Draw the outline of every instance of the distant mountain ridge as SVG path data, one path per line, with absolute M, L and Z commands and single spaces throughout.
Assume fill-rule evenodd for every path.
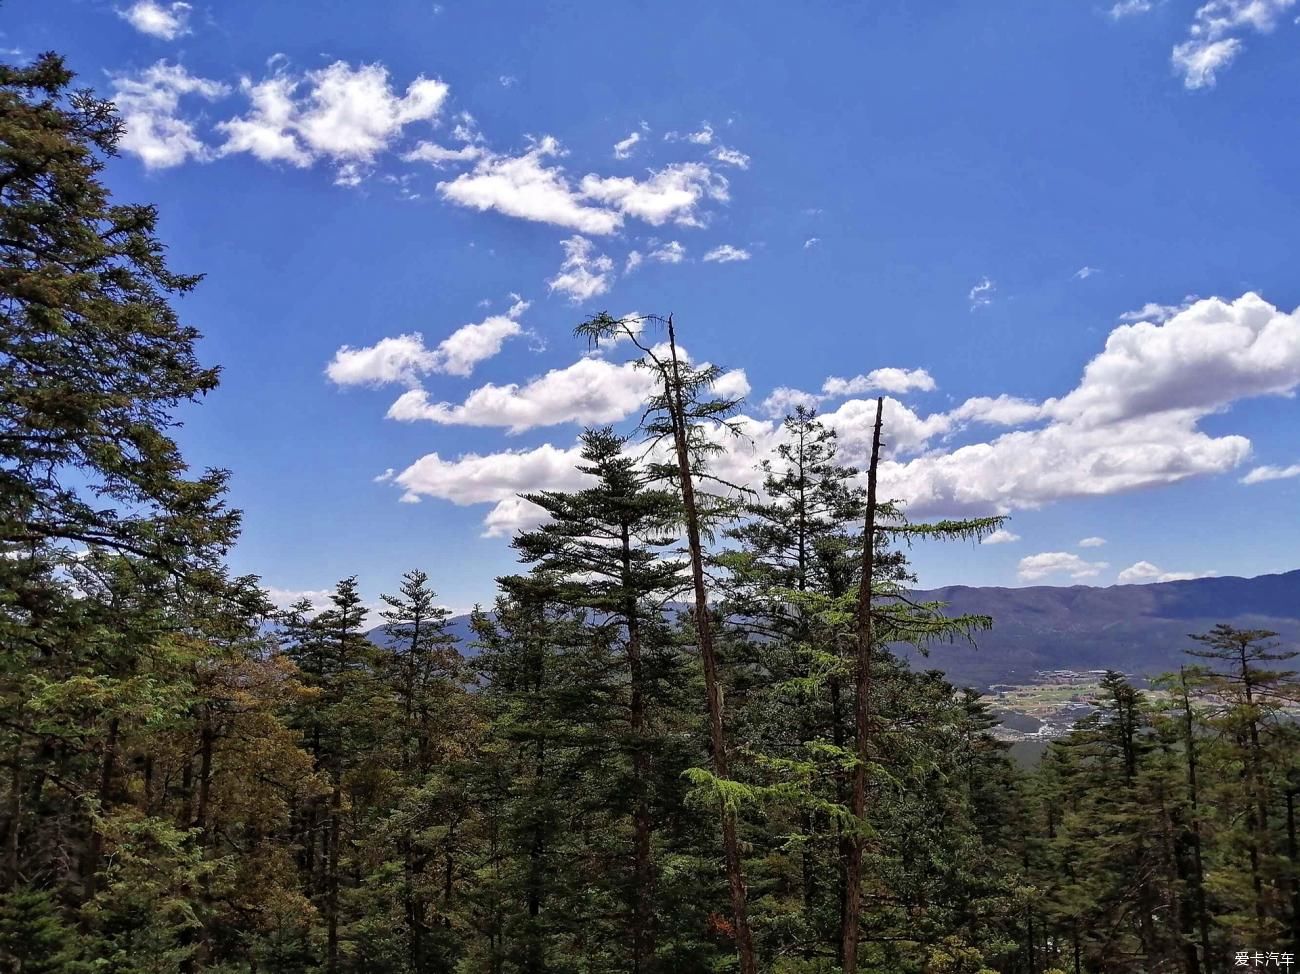
M 1108 587 L 1077 586 L 987 587 L 955 586 L 913 592 L 913 598 L 947 602 L 949 614 L 977 613 L 993 616 L 994 629 L 978 636 L 974 647 L 964 643 L 936 645 L 927 658 L 907 649 L 902 652 L 917 669 L 942 669 L 954 683 L 984 688 L 994 684 L 1027 682 L 1037 671 L 1060 669 L 1082 670 L 1112 668 L 1144 677 L 1178 668 L 1192 642 L 1188 634 L 1203 632 L 1221 621 L 1240 627 L 1275 630 L 1284 644 L 1300 645 L 1300 570 L 1251 578 L 1223 577 Z M 473 654 L 469 614 L 452 618 L 451 629 L 462 641 L 462 651 Z M 371 631 L 371 639 L 381 644 L 387 641 L 383 626 Z
M 914 667 L 942 669 L 954 683 L 984 687 L 998 683 L 1021 683 L 1040 670 L 1112 668 L 1142 677 L 1169 671 L 1188 661 L 1185 651 L 1194 645 L 1188 635 L 1203 632 L 1218 623 L 1277 631 L 1282 643 L 1300 644 L 1300 569 L 1290 572 L 1246 578 L 1229 576 L 1133 585 L 1005 588 L 956 586 L 914 593 L 919 597 L 947 602 L 950 614 L 979 613 L 993 616 L 994 629 L 978 636 L 976 648 L 963 644 L 934 646 L 928 658 L 912 659 Z

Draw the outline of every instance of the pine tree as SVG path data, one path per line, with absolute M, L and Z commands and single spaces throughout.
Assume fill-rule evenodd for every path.
M 619 882 L 629 906 L 627 922 L 631 971 L 638 972 L 653 967 L 655 954 L 652 788 L 655 777 L 661 773 L 652 727 L 664 695 L 666 633 L 662 615 L 666 601 L 684 587 L 682 567 L 660 555 L 674 541 L 671 529 L 681 520 L 678 498 L 670 491 L 649 487 L 649 473 L 626 452 L 627 440 L 608 428 L 584 431 L 581 471 L 596 481 L 592 487 L 571 493 L 551 492 L 523 495 L 551 516 L 539 529 L 519 534 L 512 543 L 537 574 L 553 580 L 555 601 L 586 613 L 592 624 L 611 632 L 622 649 L 626 677 L 626 731 L 610 727 L 610 742 L 627 756 L 626 764 L 608 782 L 612 810 L 631 820 L 633 868 Z
M 654 372 L 657 388 L 650 398 L 642 425 L 648 440 L 655 445 L 665 444 L 671 458 L 660 465 L 661 475 L 680 490 L 693 590 L 695 628 L 704 675 L 712 766 L 711 785 L 717 792 L 725 866 L 730 895 L 735 939 L 741 974 L 757 974 L 740 843 L 737 829 L 736 790 L 730 774 L 723 697 L 706 578 L 706 565 L 702 539 L 709 517 L 723 513 L 713 499 L 697 493 L 696 484 L 703 472 L 706 456 L 722 448 L 707 435 L 718 428 L 736 433 L 728 418 L 736 412 L 739 400 L 715 397 L 712 388 L 722 373 L 716 365 L 694 367 L 682 361 L 678 351 L 673 319 L 618 320 L 603 314 L 585 321 L 575 332 L 593 343 L 626 337 L 643 355 L 638 364 Z M 666 351 L 658 351 L 644 344 L 639 336 L 645 321 L 664 323 L 669 341 Z

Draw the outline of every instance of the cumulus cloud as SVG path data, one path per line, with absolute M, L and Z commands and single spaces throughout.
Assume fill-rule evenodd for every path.
M 873 370 L 865 375 L 859 375 L 849 379 L 830 377 L 823 383 L 822 392 L 829 397 L 839 397 L 880 391 L 900 394 L 914 390 L 929 391 L 937 387 L 933 377 L 924 369 L 911 369 L 888 367 Z
M 578 234 L 561 242 L 565 257 L 556 276 L 548 280 L 549 289 L 566 294 L 570 301 L 576 304 L 607 292 L 613 279 L 614 263 L 608 256 L 594 254 L 594 243 Z
M 229 88 L 222 83 L 192 75 L 181 65 L 160 60 L 137 74 L 119 74 L 112 77 L 113 98 L 126 128 L 119 148 L 140 158 L 147 169 L 161 169 L 179 165 L 191 159 L 203 161 L 212 158 L 212 151 L 196 134 L 193 122 L 179 116 L 182 97 L 193 95 L 212 102 L 229 94 Z
M 239 86 L 251 103 L 248 113 L 216 125 L 227 137 L 220 150 L 223 155 L 246 152 L 264 162 L 285 162 L 302 168 L 321 158 L 336 164 L 336 182 L 346 185 L 359 183 L 380 152 L 388 149 L 410 123 L 435 121 L 449 96 L 449 86 L 442 81 L 419 76 L 399 95 L 392 86 L 387 68 L 379 63 L 354 66 L 338 60 L 327 67 L 295 75 L 282 70 L 258 82 L 244 77 Z
M 636 217 L 656 227 L 670 221 L 678 225 L 696 227 L 704 225 L 698 206 L 706 199 L 724 202 L 729 199 L 728 182 L 701 163 L 675 163 L 653 172 L 645 179 L 639 180 L 633 177 L 602 177 L 590 174 L 584 177 L 580 184 L 583 197 L 612 207 L 621 214 Z
M 809 249 L 819 244 L 821 239 L 818 237 L 810 237 L 805 240 L 803 244 L 803 249 Z
M 708 251 L 702 259 L 707 262 L 718 262 L 723 263 L 749 260 L 751 256 L 749 251 L 729 244 L 725 244 Z
M 1018 566 L 1018 576 L 1023 581 L 1036 581 L 1056 575 L 1067 575 L 1074 580 L 1095 577 L 1109 565 L 1105 562 L 1089 562 L 1072 553 L 1066 552 L 1044 552 L 1027 556 L 1021 559 Z
M 947 415 L 956 423 L 961 424 L 975 422 L 991 425 L 1008 426 L 1020 426 L 1034 421 L 1042 417 L 1042 405 L 1017 397 L 1002 394 L 996 397 L 970 397 Z
M 1284 313 L 1252 292 L 1230 302 L 1215 298 L 1199 301 L 1160 324 L 1145 321 L 1115 328 L 1108 337 L 1104 350 L 1087 365 L 1080 385 L 1064 397 L 1044 403 L 1044 413 L 1059 419 L 1088 426 L 1186 410 L 1199 417 L 1242 397 L 1272 394 L 1290 395 L 1300 383 L 1300 311 Z
M 1248 33 L 1266 34 L 1271 32 L 1284 14 L 1295 6 L 1297 0 L 1211 0 L 1197 9 L 1188 32 L 1188 39 L 1174 47 L 1170 61 L 1189 90 L 1215 86 L 1219 73 L 1236 60 L 1245 47 L 1241 35 Z
M 1118 584 L 1124 585 L 1131 584 L 1143 584 L 1194 579 L 1212 576 L 1214 572 L 1169 572 L 1148 561 L 1140 561 L 1119 572 L 1117 579 Z
M 509 216 L 559 226 L 594 235 L 608 235 L 621 227 L 626 216 L 657 226 L 670 221 L 683 226 L 702 226 L 704 219 L 699 207 L 706 201 L 728 201 L 727 180 L 700 163 L 675 163 L 650 173 L 646 178 L 585 175 L 575 187 L 562 168 L 547 161 L 564 153 L 557 139 L 547 135 L 518 156 L 485 154 L 470 171 L 438 184 L 439 193 L 453 203 L 482 211 L 495 210 Z
M 1075 272 L 1073 276 L 1075 279 L 1084 280 L 1101 272 L 1100 269 L 1085 265 Z
M 776 387 L 762 402 L 760 407 L 768 417 L 781 418 L 793 412 L 797 406 L 814 409 L 823 401 L 824 397 L 798 389 L 787 387 Z
M 1240 482 L 1247 485 L 1278 480 L 1300 477 L 1300 463 L 1284 467 L 1268 465 L 1259 466 L 1252 469 L 1242 478 Z
M 1021 540 L 1021 536 L 1003 528 L 998 528 L 982 540 L 981 544 L 990 545 L 1013 543 Z
M 469 376 L 477 364 L 496 355 L 507 339 L 519 335 L 522 329 L 517 319 L 528 309 L 528 303 L 517 299 L 506 314 L 489 316 L 481 322 L 464 325 L 432 349 L 426 347 L 419 332 L 385 338 L 373 345 L 360 348 L 341 346 L 326 369 L 327 376 L 338 385 L 363 385 L 402 384 L 414 388 L 419 386 L 421 376 L 433 373 L 443 373 L 461 376 Z
M 991 302 L 997 286 L 991 279 L 985 277 L 968 291 L 968 298 L 972 311 L 978 308 L 988 306 Z
M 829 400 L 870 393 L 890 392 L 900 394 L 914 390 L 932 390 L 937 386 L 927 370 L 884 367 L 848 379 L 831 376 L 824 381 L 820 395 L 789 387 L 778 387 L 763 400 L 761 407 L 767 416 L 781 418 L 793 411 L 796 406 L 815 408 Z M 944 419 L 938 419 L 944 426 L 945 433 L 948 425 Z
M 460 506 L 484 503 L 495 504 L 485 521 L 486 536 L 506 536 L 523 527 L 538 523 L 545 518 L 542 511 L 517 496 L 521 491 L 574 490 L 588 485 L 589 477 L 577 469 L 581 451 L 579 446 L 563 449 L 547 444 L 531 450 L 507 451 L 486 456 L 470 453 L 453 460 L 444 460 L 435 452 L 421 457 L 393 478 L 404 491 L 403 498 L 413 502 L 428 497 L 444 500 Z
M 1098 536 L 1090 536 L 1082 539 L 1077 543 L 1078 547 L 1085 548 L 1103 547 L 1106 543 L 1106 539 Z
M 637 368 L 631 363 L 615 364 L 599 358 L 584 358 L 564 368 L 552 370 L 524 384 L 488 384 L 476 389 L 460 404 L 431 403 L 424 389 L 413 389 L 402 395 L 388 411 L 388 417 L 402 421 L 425 420 L 439 424 L 505 428 L 512 434 L 539 427 L 571 422 L 589 425 L 617 422 L 626 418 L 642 406 L 654 387 L 654 376 L 647 370 Z
M 166 6 L 153 0 L 138 0 L 125 9 L 118 9 L 116 13 L 138 31 L 163 40 L 173 40 L 178 37 L 190 33 L 189 18 L 192 12 L 191 4 L 177 1 Z
M 937 451 L 902 462 L 882 463 L 880 479 L 890 496 L 907 499 L 918 512 L 970 513 L 1035 508 L 1063 498 L 1106 495 L 1178 482 L 1194 476 L 1226 472 L 1241 463 L 1250 452 L 1250 441 L 1240 436 L 1211 437 L 1195 428 L 1196 416 L 1189 413 L 1168 413 L 1096 426 L 1077 423 L 1053 423 L 1041 429 L 1008 432 L 988 442 L 966 445 L 950 452 Z
M 1206 299 L 1174 313 L 1162 323 L 1148 320 L 1117 327 L 1071 391 L 1039 404 L 1007 395 L 970 398 L 947 412 L 919 413 L 890 396 L 885 397 L 886 454 L 880 469 L 881 495 L 903 500 L 917 516 L 1005 513 L 1038 507 L 1069 498 L 1112 495 L 1234 470 L 1250 456 L 1251 444 L 1243 435 L 1210 434 L 1200 428 L 1200 420 L 1237 400 L 1267 395 L 1291 395 L 1300 383 L 1300 314 L 1282 312 L 1250 293 L 1232 301 Z M 613 422 L 636 415 L 650 389 L 645 372 L 596 360 L 590 373 L 560 370 L 519 386 L 490 386 L 458 405 L 430 405 L 423 393 L 409 393 L 395 405 L 392 415 L 520 430 L 557 422 Z M 753 463 L 774 451 L 785 434 L 779 417 L 795 404 L 819 405 L 825 396 L 783 387 L 762 401 L 768 420 L 740 417 L 746 436 L 718 441 L 724 450 L 715 461 L 733 482 L 754 482 Z M 862 468 L 868 458 L 875 403 L 870 398 L 850 398 L 820 418 L 838 434 L 843 461 Z M 948 439 L 970 422 L 1012 427 L 989 438 L 951 448 Z M 1252 478 L 1252 483 L 1268 478 L 1280 467 Z M 1029 562 L 1030 572 L 1042 569 L 1040 562 Z M 1097 539 L 1083 539 L 1084 549 Z
M 438 184 L 439 194 L 453 203 L 482 211 L 495 210 L 508 216 L 565 227 L 586 233 L 602 235 L 611 233 L 622 225 L 622 217 L 619 213 L 597 206 L 589 206 L 574 188 L 560 167 L 547 165 L 546 160 L 563 152 L 558 140 L 547 135 L 519 156 L 489 155 L 480 160 L 473 170 Z
M 742 399 L 749 395 L 751 388 L 745 370 L 741 369 L 726 371 L 716 379 L 711 387 L 714 395 L 724 399 L 733 400 Z

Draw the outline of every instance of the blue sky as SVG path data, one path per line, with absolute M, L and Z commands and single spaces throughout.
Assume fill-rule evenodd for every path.
M 186 415 L 182 443 L 195 464 L 229 467 L 247 527 L 232 562 L 284 593 L 321 590 L 356 572 L 372 597 L 412 566 L 427 569 L 447 603 L 460 609 L 491 596 L 491 578 L 514 568 L 506 534 L 531 514 L 511 497 L 519 489 L 575 486 L 572 448 L 583 423 L 634 420 L 642 391 L 618 349 L 588 358 L 570 330 L 589 312 L 675 312 L 690 355 L 727 366 L 731 390 L 748 389 L 749 438 L 724 461 L 739 472 L 778 441 L 781 403 L 815 401 L 853 459 L 861 459 L 871 396 L 888 394 L 886 489 L 922 514 L 1002 512 L 1012 515 L 1005 543 L 915 550 L 922 584 L 1108 584 L 1200 573 L 1252 575 L 1297 567 L 1300 454 L 1293 392 L 1300 382 L 1297 180 L 1300 92 L 1296 0 L 870 3 L 302 3 L 9 0 L 0 11 L 0 44 L 14 60 L 51 48 L 125 113 L 129 134 L 108 178 L 120 198 L 157 202 L 175 268 L 208 275 L 181 310 L 204 333 L 203 356 L 225 367 L 222 388 Z

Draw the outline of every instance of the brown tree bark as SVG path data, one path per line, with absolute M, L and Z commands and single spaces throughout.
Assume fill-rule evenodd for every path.
M 689 454 L 682 388 L 673 323 L 670 315 L 667 325 L 670 348 L 672 374 L 668 378 L 667 400 L 672 424 L 675 451 L 681 486 L 691 564 L 694 599 L 694 619 L 704 672 L 713 767 L 713 772 L 720 781 L 729 779 L 723 716 L 723 703 L 705 582 L 700 527 Z M 725 864 L 731 899 L 737 951 L 741 974 L 758 974 L 747 912 L 747 895 L 739 844 L 735 812 L 723 804 L 720 811 Z
M 841 962 L 843 974 L 856 974 L 860 928 L 863 838 L 861 830 L 865 826 L 867 774 L 870 738 L 870 700 L 872 693 L 874 637 L 872 614 L 872 591 L 877 505 L 877 478 L 883 415 L 883 397 L 878 397 L 868 475 L 867 500 L 858 606 L 855 684 L 855 762 L 850 810 L 859 830 L 849 838 L 843 917 Z

